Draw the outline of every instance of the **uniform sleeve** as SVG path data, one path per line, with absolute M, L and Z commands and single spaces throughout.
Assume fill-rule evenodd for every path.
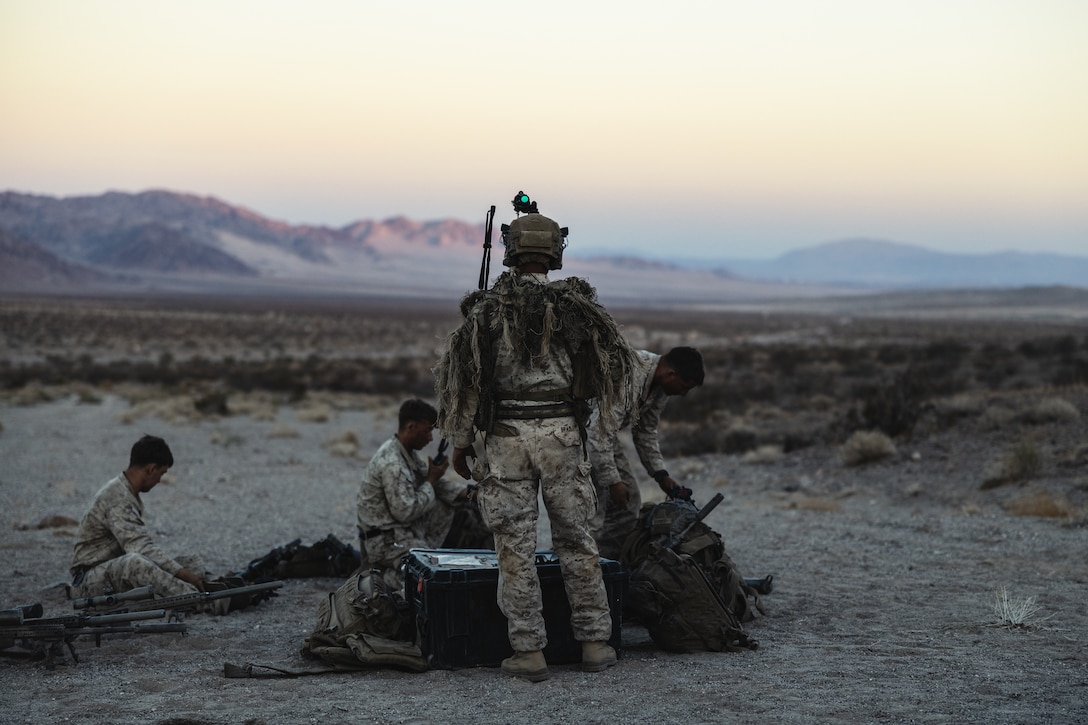
M 432 486 L 424 481 L 417 484 L 415 474 L 405 466 L 387 466 L 377 473 L 391 515 L 396 522 L 407 523 L 421 516 L 434 500 L 435 494 Z
M 450 418 L 451 423 L 449 432 L 452 443 L 455 448 L 466 448 L 473 444 L 475 438 L 474 433 L 474 422 L 478 404 L 478 396 L 473 392 L 468 392 L 465 397 L 465 404 L 453 413 Z
M 590 460 L 597 477 L 597 484 L 603 486 L 610 486 L 614 483 L 623 480 L 615 463 L 616 451 L 622 446 L 617 430 L 604 431 L 600 423 L 599 409 L 594 405 L 590 416 L 588 443 Z
M 144 556 L 169 573 L 176 576 L 184 567 L 163 552 L 152 540 L 139 511 L 133 502 L 112 508 L 107 514 L 108 525 L 111 532 L 126 553 L 136 553 Z
M 666 468 L 660 449 L 658 431 L 659 421 L 668 399 L 667 395 L 659 392 L 641 411 L 637 422 L 632 429 L 632 438 L 639 458 L 645 469 L 652 476 L 655 472 Z

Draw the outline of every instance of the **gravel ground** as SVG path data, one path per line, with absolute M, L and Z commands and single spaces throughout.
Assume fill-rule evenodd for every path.
M 334 579 L 289 579 L 273 600 L 224 617 L 191 616 L 187 635 L 114 636 L 75 644 L 80 661 L 47 669 L 40 663 L 0 657 L 0 722 L 220 723 L 813 722 L 1019 723 L 1088 721 L 1088 579 L 1084 447 L 1088 392 L 1064 391 L 1082 415 L 1073 422 L 1033 426 L 1031 433 L 1062 465 L 1049 465 L 1029 483 L 979 490 L 987 469 L 1023 430 L 988 430 L 965 423 L 934 434 L 880 463 L 846 468 L 835 449 L 815 446 L 753 464 L 740 456 L 702 455 L 669 462 L 702 503 L 720 489 L 726 500 L 708 518 L 745 576 L 775 575 L 765 617 L 747 626 L 761 647 L 748 653 L 667 654 L 655 648 L 642 627 L 625 624 L 622 662 L 603 674 L 560 665 L 545 683 L 518 682 L 488 668 L 407 673 L 391 670 L 279 680 L 224 679 L 223 664 L 251 662 L 292 669 L 313 667 L 297 653 L 313 624 L 319 599 L 341 583 Z M 42 602 L 49 616 L 71 611 L 58 584 L 65 579 L 76 527 L 42 520 L 51 515 L 79 519 L 96 490 L 124 466 L 130 444 L 144 432 L 166 437 L 177 460 L 167 479 L 144 499 L 159 544 L 172 553 L 200 552 L 214 573 L 227 572 L 297 537 L 310 544 L 329 534 L 353 542 L 355 493 L 361 467 L 379 442 L 394 431 L 396 401 L 377 397 L 326 397 L 292 404 L 238 399 L 231 406 L 249 413 L 218 417 L 182 415 L 157 393 L 134 407 L 131 394 L 84 389 L 39 405 L 0 404 L 0 604 Z M 1038 609 L 1022 627 L 1003 622 L 992 609 L 1002 586 L 1014 603 L 1032 602 Z M 1012 515 L 1024 500 L 1057 503 L 1058 515 Z

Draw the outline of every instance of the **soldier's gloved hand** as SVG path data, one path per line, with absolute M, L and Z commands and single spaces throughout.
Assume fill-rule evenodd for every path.
M 667 497 L 671 499 L 682 500 L 691 502 L 692 496 L 692 491 L 690 488 L 677 484 L 667 492 Z
M 471 457 L 474 461 L 477 455 L 472 445 L 465 448 L 454 447 L 453 462 L 454 469 L 463 479 L 471 479 L 471 470 L 467 459 Z

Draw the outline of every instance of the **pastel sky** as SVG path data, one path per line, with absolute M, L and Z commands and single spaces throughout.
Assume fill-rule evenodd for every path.
M 509 201 L 522 188 L 539 201 L 541 211 L 571 228 L 571 249 L 629 250 L 659 256 L 761 258 L 839 238 L 872 237 L 961 253 L 1015 249 L 1088 255 L 1088 3 L 1084 0 L 972 0 L 570 1 L 216 0 L 0 0 L 0 189 L 62 197 L 159 188 L 217 197 L 281 221 L 336 226 L 397 215 L 482 222 L 491 203 L 502 221 L 514 216 Z

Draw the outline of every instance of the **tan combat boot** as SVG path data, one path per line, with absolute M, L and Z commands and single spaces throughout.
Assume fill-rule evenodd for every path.
M 547 680 L 550 676 L 547 663 L 541 650 L 526 652 L 517 652 L 512 656 L 502 661 L 501 668 L 505 674 L 526 679 L 532 682 Z
M 615 650 L 604 641 L 582 642 L 582 670 L 588 672 L 600 672 L 616 664 L 618 660 Z

